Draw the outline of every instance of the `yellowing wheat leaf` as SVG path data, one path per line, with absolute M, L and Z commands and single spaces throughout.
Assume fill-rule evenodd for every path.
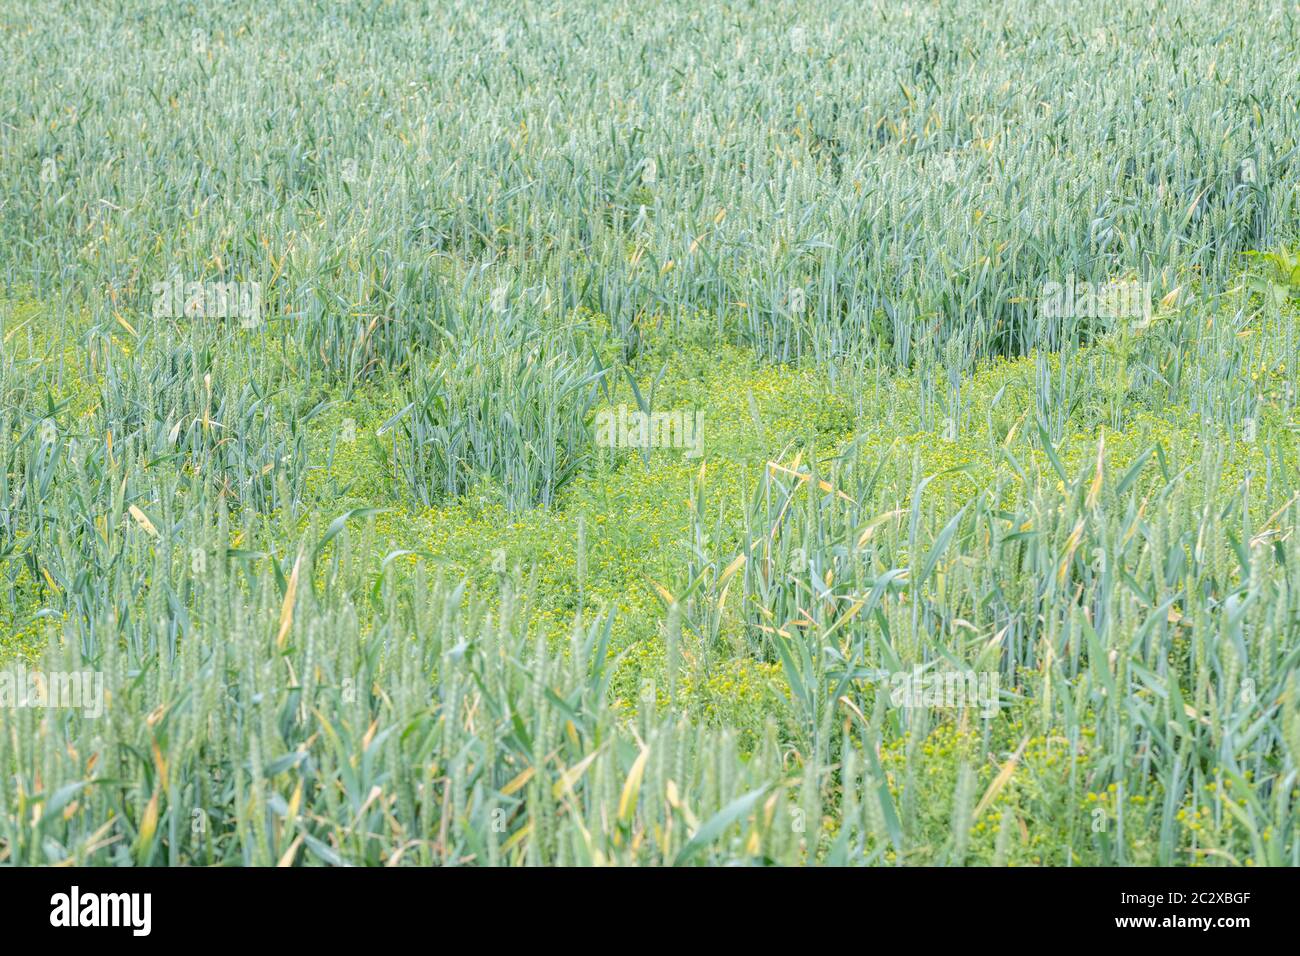
M 279 621 L 279 628 L 276 639 L 277 649 L 282 649 L 287 639 L 291 629 L 302 557 L 301 552 L 296 559 L 289 579 L 281 610 Z
M 154 537 L 158 537 L 159 535 L 157 528 L 141 509 L 133 504 L 128 507 L 128 511 L 131 516 L 136 522 L 145 532 Z
M 643 773 L 651 750 L 643 745 L 631 768 L 621 793 L 617 811 L 618 819 L 625 824 L 630 823 L 635 810 Z
M 984 811 L 993 801 L 1012 777 L 1029 739 L 1025 737 L 1012 755 L 1002 767 L 977 805 L 971 819 L 978 819 Z

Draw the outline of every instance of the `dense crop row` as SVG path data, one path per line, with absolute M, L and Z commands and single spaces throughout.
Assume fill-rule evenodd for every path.
M 1123 3 L 671 3 L 651 15 L 610 3 L 7 3 L 0 6 L 0 667 L 0 862 L 413 864 L 603 862 L 1300 864 L 1300 623 L 1296 417 L 1300 290 L 1300 18 L 1281 3 L 1247 14 L 1202 0 L 1139 9 Z

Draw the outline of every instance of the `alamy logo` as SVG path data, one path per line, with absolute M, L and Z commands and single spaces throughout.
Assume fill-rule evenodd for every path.
M 685 449 L 687 458 L 698 458 L 702 453 L 703 429 L 703 411 L 680 410 L 646 413 L 620 404 L 616 410 L 603 410 L 596 415 L 596 442 L 599 447 L 636 449 L 667 448 Z
M 900 671 L 889 674 L 890 704 L 899 708 L 978 709 L 981 717 L 987 720 L 997 715 L 1000 706 L 999 689 L 999 675 L 996 671 L 948 670 L 926 671 L 918 666 L 911 671 Z
M 1149 318 L 1151 313 L 1151 283 L 1142 283 L 1135 280 L 1119 280 L 1097 285 L 1087 281 L 1079 281 L 1072 272 L 1064 283 L 1048 282 L 1044 284 L 1039 301 L 1039 311 L 1042 316 L 1060 318 Z
M 261 313 L 261 289 L 259 282 L 186 282 L 177 274 L 167 280 L 154 283 L 151 288 L 153 295 L 152 315 L 156 318 L 200 318 L 239 319 L 245 328 L 251 328 L 259 324 Z
M 30 669 L 22 662 L 15 667 L 0 671 L 0 709 L 48 709 L 71 708 L 82 710 L 85 717 L 93 719 L 103 715 L 105 700 L 103 673 L 96 671 L 64 672 Z
M 51 897 L 50 925 L 54 927 L 130 927 L 136 937 L 149 936 L 151 929 L 151 893 L 81 893 L 78 886 L 73 885 L 69 893 L 58 893 Z

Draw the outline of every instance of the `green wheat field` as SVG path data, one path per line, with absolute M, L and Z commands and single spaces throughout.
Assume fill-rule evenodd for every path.
M 1300 853 L 1300 6 L 1289 2 L 1061 0 L 670 0 L 653 8 L 609 1 L 0 0 L 0 863 L 15 865 L 691 865 L 1296 866 Z

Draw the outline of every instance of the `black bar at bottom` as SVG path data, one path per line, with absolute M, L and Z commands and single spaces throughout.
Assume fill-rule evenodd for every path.
M 377 943 L 386 933 L 438 935 L 440 923 L 451 920 L 458 935 L 486 931 L 485 945 L 507 933 L 592 933 L 608 928 L 617 940 L 639 922 L 650 933 L 689 926 L 692 939 L 711 933 L 732 949 L 740 937 L 763 936 L 781 926 L 818 925 L 838 932 L 919 934 L 925 940 L 995 938 L 1000 931 L 1043 929 L 1067 940 L 1196 934 L 1226 941 L 1245 930 L 1288 931 L 1295 923 L 1295 873 L 1283 870 L 1198 869 L 870 870 L 561 870 L 163 869 L 81 870 L 47 868 L 0 870 L 0 923 L 9 942 L 37 934 L 51 941 L 71 933 L 136 942 L 178 943 L 225 937 L 263 941 L 320 942 L 339 946 L 350 940 Z

